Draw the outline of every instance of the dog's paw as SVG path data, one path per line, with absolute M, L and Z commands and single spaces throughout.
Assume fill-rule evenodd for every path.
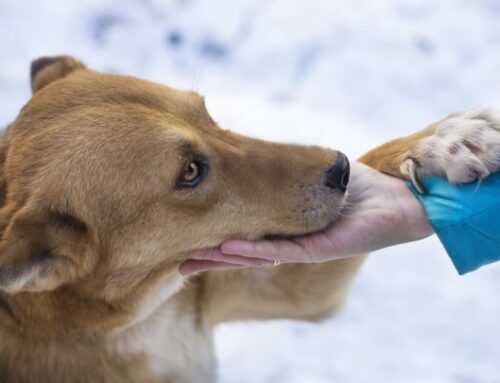
M 425 191 L 418 180 L 429 175 L 445 177 L 452 183 L 469 183 L 483 178 L 500 169 L 500 111 L 488 108 L 481 108 L 451 115 L 437 124 L 432 135 L 421 139 L 405 161 L 401 165 L 400 170 L 403 175 L 409 178 L 420 191 Z

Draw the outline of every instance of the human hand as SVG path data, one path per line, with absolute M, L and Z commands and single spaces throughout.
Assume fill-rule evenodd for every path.
M 401 243 L 417 240 L 431 235 L 433 231 L 421 205 L 406 186 L 403 180 L 383 174 L 360 163 L 353 163 L 351 169 L 351 179 L 349 184 L 348 205 L 342 216 L 323 231 L 289 240 L 269 240 L 251 241 L 231 240 L 224 243 L 218 248 L 204 249 L 193 252 L 189 260 L 185 261 L 180 268 L 181 273 L 186 275 L 210 269 L 271 265 L 276 261 L 284 263 L 300 263 L 323 262 L 359 255 Z

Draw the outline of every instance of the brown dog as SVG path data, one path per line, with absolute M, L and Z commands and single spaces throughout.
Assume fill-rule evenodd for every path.
M 314 320 L 330 315 L 341 308 L 351 281 L 362 261 L 362 257 L 314 265 L 286 265 L 248 270 L 211 272 L 186 280 L 178 273 L 178 267 L 192 249 L 214 246 L 230 238 L 254 239 L 269 235 L 292 236 L 324 229 L 343 207 L 349 168 L 347 159 L 341 153 L 314 147 L 283 145 L 256 140 L 220 129 L 207 112 L 200 96 L 134 78 L 93 72 L 71 57 L 42 58 L 31 64 L 33 96 L 4 134 L 1 142 L 0 195 L 0 222 L 2 234 L 0 245 L 0 381 L 17 383 L 52 382 L 209 382 L 215 380 L 211 328 L 223 321 L 253 319 L 288 318 Z M 385 146 L 365 156 L 363 162 L 396 176 L 415 175 L 423 161 L 418 158 L 423 137 L 434 135 L 435 126 L 421 133 Z

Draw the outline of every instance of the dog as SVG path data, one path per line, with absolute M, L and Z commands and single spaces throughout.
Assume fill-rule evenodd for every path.
M 341 152 L 315 147 L 279 144 L 253 139 L 220 128 L 209 115 L 201 96 L 132 77 L 100 73 L 90 70 L 73 57 L 63 56 L 37 59 L 31 64 L 32 97 L 4 133 L 0 142 L 0 382 L 11 383 L 215 382 L 215 364 L 212 329 L 219 323 L 240 320 L 260 320 L 284 318 L 316 321 L 340 311 L 351 283 L 363 261 L 363 256 L 316 265 L 306 264 L 224 271 L 211 271 L 186 279 L 177 269 L 193 249 L 215 246 L 230 238 L 256 239 L 268 236 L 290 237 L 321 230 L 332 222 L 345 205 L 350 162 Z M 417 182 L 420 176 L 431 174 L 447 176 L 452 182 L 470 182 L 497 170 L 500 157 L 491 145 L 498 141 L 499 118 L 493 112 L 483 109 L 451 116 L 414 135 L 392 141 L 364 155 L 360 161 L 383 172 Z

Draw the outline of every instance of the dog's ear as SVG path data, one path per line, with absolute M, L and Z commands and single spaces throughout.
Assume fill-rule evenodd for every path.
M 13 218 L 4 231 L 2 240 L 0 242 L 0 289 L 12 294 L 29 291 L 34 292 L 53 290 L 78 278 L 88 271 L 92 264 L 87 228 L 84 223 L 71 215 L 58 213 L 35 213 L 22 210 L 13 216 Z
M 63 78 L 74 71 L 80 69 L 87 69 L 84 65 L 71 56 L 56 56 L 54 57 L 42 57 L 35 60 L 31 63 L 31 85 L 33 93 L 56 80 Z

